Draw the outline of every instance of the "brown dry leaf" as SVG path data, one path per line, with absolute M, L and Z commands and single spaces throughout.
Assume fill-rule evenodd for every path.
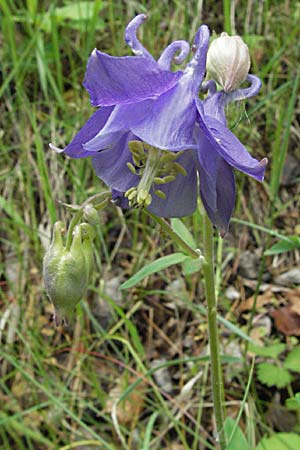
M 294 308 L 290 305 L 279 308 L 271 313 L 271 317 L 274 319 L 277 330 L 281 332 L 287 336 L 300 336 L 300 314 L 292 309 Z
M 287 291 L 284 296 L 288 299 L 291 304 L 291 307 L 294 312 L 300 315 L 300 289 L 292 289 L 288 291 Z
M 125 399 L 119 402 L 118 401 L 122 396 L 127 387 L 136 380 L 132 379 L 126 379 L 126 385 L 123 380 L 119 378 L 118 383 L 115 387 L 110 390 L 106 403 L 105 407 L 105 411 L 111 414 L 113 408 L 115 403 L 118 402 L 117 409 L 117 417 L 120 424 L 126 426 L 136 422 L 144 406 L 145 394 L 145 384 L 142 382 L 131 391 L 125 398 Z
M 256 309 L 260 309 L 261 308 L 267 304 L 271 304 L 274 303 L 275 298 L 273 293 L 270 289 L 262 294 L 257 296 Z M 255 296 L 252 296 L 241 302 L 238 308 L 240 312 L 242 312 L 247 311 L 252 309 L 255 298 Z

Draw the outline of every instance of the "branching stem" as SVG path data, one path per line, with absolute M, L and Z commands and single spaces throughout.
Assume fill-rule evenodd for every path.
M 84 207 L 87 205 L 91 205 L 97 210 L 99 210 L 106 206 L 108 202 L 111 197 L 109 190 L 104 192 L 100 193 L 94 195 L 89 198 L 78 208 L 76 212 L 72 218 L 68 229 L 66 241 L 66 250 L 70 250 L 73 238 L 73 231 L 75 227 L 80 221 L 83 215 L 84 211 Z

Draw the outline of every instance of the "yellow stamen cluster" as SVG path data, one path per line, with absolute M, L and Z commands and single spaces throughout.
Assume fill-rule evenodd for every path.
M 153 185 L 162 185 L 174 181 L 179 174 L 186 175 L 186 169 L 176 161 L 183 152 L 175 153 L 158 149 L 140 141 L 131 141 L 129 144 L 129 149 L 132 155 L 132 163 L 128 161 L 127 166 L 130 171 L 141 178 L 137 186 L 130 188 L 125 194 L 129 201 L 129 206 L 137 208 L 143 208 L 148 206 L 152 203 L 152 198 L 150 191 Z M 154 194 L 160 198 L 165 199 L 166 195 L 162 190 L 154 188 Z

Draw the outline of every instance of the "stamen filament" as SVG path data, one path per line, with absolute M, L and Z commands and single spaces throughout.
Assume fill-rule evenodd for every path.
M 134 174 L 140 177 L 140 181 L 137 186 L 129 188 L 124 196 L 128 199 L 130 207 L 141 208 L 149 206 L 152 202 L 152 198 L 150 191 L 153 186 L 153 191 L 155 195 L 164 200 L 167 196 L 161 189 L 155 189 L 155 185 L 164 185 L 173 182 L 179 174 L 187 175 L 185 168 L 179 163 L 175 161 L 182 155 L 183 151 L 174 153 L 158 149 L 140 141 L 130 141 L 128 146 L 132 156 L 133 165 L 130 161 L 127 164 L 128 169 Z
M 128 190 L 125 194 L 129 201 L 130 206 L 135 207 L 146 207 L 150 205 L 152 200 L 152 196 L 149 192 L 151 188 L 160 165 L 160 160 L 161 152 L 162 151 L 150 146 L 147 146 L 148 153 L 145 166 L 142 173 L 141 180 L 137 187 L 132 188 Z

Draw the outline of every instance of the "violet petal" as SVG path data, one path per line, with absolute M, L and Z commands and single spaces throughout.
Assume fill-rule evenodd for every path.
M 221 235 L 224 236 L 228 229 L 230 218 L 234 209 L 235 199 L 235 182 L 233 172 L 231 168 L 219 155 L 210 152 L 211 158 L 215 158 L 215 164 L 216 170 L 212 173 L 208 173 L 203 167 L 199 166 L 200 178 L 200 194 L 203 204 L 212 223 L 216 225 L 220 231 Z
M 85 124 L 75 136 L 71 142 L 63 151 L 64 153 L 73 158 L 82 158 L 90 156 L 94 154 L 84 149 L 83 145 L 97 135 L 98 131 L 104 126 L 113 110 L 113 107 L 104 107 L 94 112 L 94 113 Z
M 194 151 L 188 150 L 181 155 L 176 161 L 183 166 L 187 172 L 186 176 L 178 174 L 175 180 L 164 185 L 162 185 L 156 187 L 166 194 L 166 199 L 162 199 L 158 197 L 153 193 L 153 189 L 151 190 L 152 202 L 148 208 L 149 211 L 161 217 L 183 217 L 192 214 L 196 208 L 197 204 L 197 173 L 195 168 L 196 166 L 196 156 Z
M 112 192 L 112 202 L 117 206 L 123 209 L 129 209 L 129 204 L 128 199 L 124 196 L 124 192 L 113 189 Z
M 104 126 L 95 137 L 88 142 L 84 146 L 87 151 L 99 151 L 112 145 L 120 139 L 123 134 L 128 132 L 134 125 L 138 123 L 146 117 L 152 106 L 154 100 L 148 100 L 132 104 L 119 105 L 115 107 L 111 115 Z
M 139 14 L 130 21 L 125 30 L 124 37 L 125 41 L 135 55 L 140 56 L 154 60 L 151 54 L 146 50 L 138 39 L 136 34 L 139 27 L 147 20 L 147 16 L 144 14 Z
M 93 154 L 92 163 L 98 177 L 112 189 L 125 192 L 127 190 L 131 187 L 136 186 L 139 182 L 139 177 L 131 172 L 127 166 L 127 162 L 132 162 L 132 156 L 129 150 L 128 145 L 129 141 L 136 139 L 130 132 L 121 137 L 121 139 L 109 148 Z
M 206 68 L 206 59 L 209 42 L 210 35 L 208 27 L 205 25 L 201 25 L 196 34 L 194 41 L 193 47 L 195 50 L 194 56 L 188 65 L 186 70 L 193 70 L 194 90 L 194 94 L 198 95 L 197 94 L 203 80 L 205 74 Z
M 165 49 L 158 60 L 158 64 L 161 69 L 170 70 L 172 63 L 179 64 L 183 63 L 190 51 L 190 47 L 187 41 L 182 40 L 178 40 L 173 42 L 167 47 Z M 176 57 L 175 55 L 178 51 L 179 53 Z
M 258 94 L 261 88 L 262 84 L 260 79 L 256 76 L 249 74 L 247 77 L 247 81 L 251 83 L 249 87 L 241 89 L 236 90 L 228 94 L 228 98 L 227 103 L 229 103 L 235 101 L 244 100 L 248 98 L 250 98 Z
M 203 106 L 201 102 L 197 100 L 196 102 L 199 114 L 198 118 L 200 127 L 205 136 L 219 155 L 225 159 L 229 165 L 251 176 L 259 181 L 263 181 L 267 161 L 266 157 L 260 162 L 253 158 L 247 150 L 230 130 L 220 122 L 214 118 L 205 114 Z
M 107 106 L 137 102 L 158 96 L 172 88 L 182 76 L 182 72 L 172 72 L 165 70 L 161 70 L 156 62 L 148 58 L 136 56 L 115 57 L 101 52 L 95 49 L 92 53 L 89 59 L 83 85 L 90 94 L 91 102 L 93 106 Z
M 131 131 L 142 140 L 155 147 L 167 150 L 175 151 L 197 147 L 193 141 L 193 132 L 197 114 L 192 87 L 192 81 L 189 74 L 185 74 L 177 84 L 177 85 L 154 101 L 151 108 L 148 113 L 141 122 L 131 127 Z

